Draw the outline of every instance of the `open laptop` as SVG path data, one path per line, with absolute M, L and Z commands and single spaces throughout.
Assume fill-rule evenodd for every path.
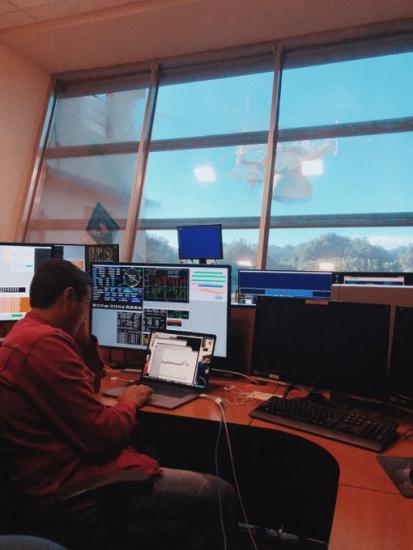
M 215 346 L 216 335 L 177 331 L 156 330 L 151 333 L 147 350 L 144 368 L 139 383 L 149 386 L 153 389 L 153 393 L 147 404 L 168 409 L 173 409 L 196 398 L 201 393 L 205 392 L 208 384 L 209 374 Z M 104 394 L 117 397 L 124 391 L 125 386 L 108 389 Z

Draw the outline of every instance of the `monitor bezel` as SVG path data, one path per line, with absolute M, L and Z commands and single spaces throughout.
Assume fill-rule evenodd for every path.
M 400 320 L 406 310 L 413 324 L 413 306 L 397 305 L 396 304 L 394 314 L 392 341 L 392 347 L 390 355 L 389 372 L 389 381 L 390 401 L 399 400 L 403 402 L 404 401 L 409 404 L 409 408 L 413 408 L 413 388 L 409 391 L 403 392 L 402 388 L 403 384 L 403 380 L 400 380 L 400 374 L 399 373 L 401 369 L 395 367 L 395 363 L 399 358 L 401 354 L 399 349 L 400 343 L 396 348 L 395 341 L 397 342 L 397 329 L 400 322 L 406 323 L 406 319 Z
M 218 355 L 214 355 L 214 364 L 228 360 L 228 356 L 230 335 L 231 296 L 231 270 L 232 266 L 228 264 L 210 264 L 202 265 L 178 263 L 178 264 L 167 263 L 129 262 L 119 262 L 115 263 L 105 262 L 93 262 L 90 266 L 91 285 L 93 286 L 93 280 L 92 275 L 94 266 L 100 266 L 104 265 L 111 266 L 117 266 L 156 267 L 163 268 L 167 267 L 178 268 L 185 268 L 218 269 L 225 268 L 228 274 L 227 295 L 227 310 L 226 337 L 225 356 Z M 134 348 L 121 346 L 111 346 L 99 343 L 99 346 L 106 349 L 135 352 L 145 352 L 147 346 L 142 346 Z M 89 310 L 89 327 L 91 334 L 92 324 L 92 320 L 93 300 L 91 300 Z
M 193 225 L 195 224 L 187 225 L 181 225 L 177 226 L 178 248 L 178 258 L 181 260 L 192 260 L 196 259 L 205 260 L 211 259 L 215 260 L 219 260 L 223 259 L 223 245 L 222 228 L 222 224 L 219 223 L 215 224 L 203 224 Z M 200 255 L 192 257 L 186 256 L 182 256 L 181 251 L 180 234 L 180 230 L 185 229 L 195 229 L 198 228 L 214 228 L 218 229 L 219 237 L 219 245 L 220 247 L 219 256 L 212 256 Z

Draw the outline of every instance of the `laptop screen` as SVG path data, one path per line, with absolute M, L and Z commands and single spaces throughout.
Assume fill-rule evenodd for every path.
M 215 335 L 202 335 L 204 334 L 164 331 L 152 331 L 150 338 L 146 358 L 141 380 L 165 381 L 199 389 L 206 389 L 215 345 Z

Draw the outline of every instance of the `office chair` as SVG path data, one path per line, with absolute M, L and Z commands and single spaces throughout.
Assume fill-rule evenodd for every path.
M 4 443 L 0 441 L 0 535 L 12 534 L 30 535 L 58 541 L 70 548 L 78 550 L 107 549 L 130 549 L 127 526 L 128 518 L 128 495 L 133 494 L 149 494 L 152 487 L 152 481 L 150 477 L 136 469 L 118 471 L 110 474 L 91 477 L 86 480 L 68 485 L 53 500 L 31 499 L 15 491 L 10 480 L 7 465 L 7 451 Z M 98 525 L 96 527 L 96 514 L 86 518 L 82 517 L 82 524 L 76 524 L 76 513 L 71 518 L 70 511 L 89 499 L 96 504 L 100 513 Z
M 66 550 L 65 548 L 58 544 L 48 540 L 41 538 L 32 536 L 18 535 L 0 535 L 0 549 L 3 550 Z

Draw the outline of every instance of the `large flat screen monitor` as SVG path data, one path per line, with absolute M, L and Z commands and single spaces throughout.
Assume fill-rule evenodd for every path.
M 262 270 L 241 269 L 238 272 L 238 299 L 239 303 L 248 304 L 255 304 L 258 296 L 275 296 L 314 299 L 329 299 L 331 294 L 332 272 L 305 271 Z
M 91 325 L 92 333 L 98 338 L 100 345 L 113 348 L 134 349 L 146 349 L 150 331 L 156 329 L 166 329 L 199 332 L 216 335 L 215 357 L 227 357 L 230 292 L 230 266 L 216 266 L 148 264 L 130 264 L 120 263 L 111 265 L 101 264 L 91 264 L 92 282 Z
M 29 298 L 30 285 L 34 274 L 41 265 L 52 257 L 52 245 L 32 244 L 0 243 L 0 320 L 4 321 L 17 320 L 23 317 L 30 309 Z
M 323 303 L 299 299 L 270 298 L 260 297 L 257 302 L 253 350 L 253 374 L 259 375 L 294 384 L 335 391 L 341 393 L 372 398 L 382 398 L 386 395 L 388 341 L 390 306 L 379 304 L 336 302 L 331 301 Z
M 178 251 L 179 259 L 187 260 L 196 259 L 204 260 L 209 259 L 223 259 L 222 230 L 221 224 L 209 224 L 211 225 L 181 226 L 177 226 L 178 236 Z
M 391 355 L 389 374 L 390 384 L 390 401 L 398 405 L 411 409 L 413 409 L 413 307 L 396 306 Z

